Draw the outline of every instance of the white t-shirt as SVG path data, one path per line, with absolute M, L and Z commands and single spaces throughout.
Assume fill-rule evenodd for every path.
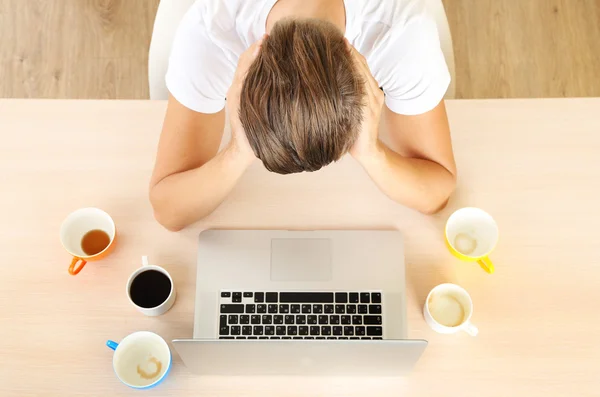
M 407 115 L 422 114 L 434 108 L 442 99 L 450 83 L 450 77 L 440 45 L 436 24 L 432 17 L 426 13 L 425 0 L 345 0 L 346 18 L 345 36 L 358 51 L 364 55 L 375 78 L 385 93 L 385 103 L 394 112 Z M 174 40 L 166 80 L 167 87 L 172 95 L 182 104 L 192 110 L 204 113 L 215 113 L 224 108 L 226 95 L 232 81 L 239 57 L 249 46 L 264 35 L 267 17 L 276 0 L 197 0 L 183 18 Z

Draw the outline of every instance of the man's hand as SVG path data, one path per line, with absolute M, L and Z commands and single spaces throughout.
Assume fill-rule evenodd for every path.
M 357 140 L 350 150 L 349 153 L 360 162 L 365 157 L 369 156 L 378 150 L 378 136 L 379 126 L 384 100 L 384 94 L 372 74 L 364 56 L 357 51 L 353 46 L 348 43 L 348 46 L 352 54 L 355 63 L 363 78 L 365 90 L 365 94 L 366 102 L 363 108 L 363 120 Z
M 244 130 L 239 119 L 240 96 L 242 88 L 248 69 L 255 59 L 260 50 L 264 37 L 252 45 L 240 56 L 232 84 L 227 94 L 227 107 L 230 119 L 231 133 L 231 140 L 229 148 L 250 161 L 255 158 L 253 151 L 248 141 Z

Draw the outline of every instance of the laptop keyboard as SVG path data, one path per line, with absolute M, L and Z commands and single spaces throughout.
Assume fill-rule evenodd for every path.
M 380 291 L 334 292 L 261 292 L 221 291 L 220 296 L 218 332 L 219 339 L 334 339 L 383 339 L 382 295 Z

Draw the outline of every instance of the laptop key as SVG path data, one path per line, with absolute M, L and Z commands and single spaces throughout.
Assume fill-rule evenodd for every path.
M 311 315 L 307 316 L 307 323 L 310 324 L 316 324 L 318 323 L 318 319 L 316 315 Z
M 354 327 L 350 326 L 345 326 L 344 329 L 344 335 L 347 336 L 354 336 Z
M 346 325 L 350 325 L 351 323 L 351 316 L 349 315 L 343 315 L 345 316 L 341 316 L 341 324 Z
M 310 335 L 315 336 L 320 335 L 320 327 L 318 326 L 310 326 Z
M 382 309 L 381 305 L 376 304 L 372 305 L 374 304 L 370 305 L 369 306 L 369 314 L 380 314 L 382 313 Z
M 340 326 L 336 326 L 332 327 L 332 334 L 336 336 L 341 336 L 343 333 L 343 328 Z
M 276 304 L 269 304 L 268 307 L 268 313 L 272 314 L 276 314 L 278 311 L 278 305 Z
M 270 336 L 276 335 L 275 334 L 275 327 L 273 326 L 265 326 L 264 329 L 264 334 Z
M 234 292 L 232 295 L 232 302 L 235 303 L 240 303 L 242 300 L 242 293 L 240 292 Z
M 265 299 L 267 303 L 276 303 L 278 300 L 278 293 L 276 292 L 267 292 L 266 295 L 266 299 Z
M 381 293 L 377 292 L 371 294 L 371 302 L 374 303 L 381 303 Z
M 247 339 L 247 337 L 245 336 L 238 336 L 234 339 Z
M 281 337 L 277 336 L 274 336 L 270 337 L 270 339 L 281 339 Z
M 231 297 L 231 292 L 221 292 L 221 298 L 227 298 Z
M 338 303 L 347 303 L 348 301 L 348 294 L 345 292 L 339 292 L 335 293 L 335 302 Z
M 364 336 L 366 334 L 366 330 L 364 326 L 359 326 L 355 327 L 355 334 L 358 336 Z
M 290 312 L 290 305 L 288 304 L 282 304 L 280 305 L 279 306 L 279 313 L 286 314 Z
M 306 324 L 306 315 L 296 315 L 295 320 L 296 318 L 296 324 L 300 325 L 305 324 Z
M 221 326 L 219 330 L 219 335 L 224 336 L 229 335 L 229 326 Z
M 273 316 L 273 323 L 276 324 L 283 324 L 284 322 L 284 316 L 282 315 L 277 315 Z
M 309 333 L 309 327 L 307 326 L 299 326 L 298 329 L 298 334 L 304 336 L 308 335 Z
M 360 304 L 362 305 L 358 305 L 358 313 L 361 314 L 367 314 L 368 312 L 368 306 L 366 305 Z
M 250 320 L 250 316 L 248 315 L 240 315 L 239 318 L 239 323 L 243 325 L 244 324 L 249 324 Z
M 340 316 L 338 315 L 331 315 L 329 321 L 330 324 L 335 325 L 340 324 Z
M 231 335 L 238 336 L 241 334 L 241 327 L 238 325 L 234 325 L 236 326 L 231 326 L 230 333 L 231 331 Z
M 338 304 L 340 305 L 335 305 L 335 313 L 338 314 L 345 314 L 345 305 Z
M 254 304 L 246 304 L 245 311 L 248 314 L 252 314 L 256 312 L 256 305 Z
M 219 339 L 235 339 L 235 337 L 229 336 L 223 336 L 219 337 Z
M 296 304 L 292 304 L 294 305 L 291 305 L 291 313 L 298 314 L 296 313 L 300 313 L 300 305 Z
M 291 325 L 287 327 L 287 335 L 294 336 L 295 336 L 299 333 L 298 332 L 297 326 L 293 326 Z
M 248 336 L 247 339 L 258 339 L 258 337 L 254 336 Z
M 293 339 L 291 337 L 287 336 L 282 336 L 281 340 L 282 338 L 282 340 L 285 339 Z
M 359 303 L 359 294 L 357 293 L 349 293 L 349 303 Z
M 267 308 L 266 304 L 258 304 L 257 307 L 257 313 L 258 313 L 262 314 L 267 312 Z
M 263 326 L 261 325 L 255 325 L 253 328 L 253 335 L 255 335 L 259 336 L 263 335 L 264 331 Z
M 220 312 L 223 314 L 243 314 L 244 312 L 244 305 L 242 304 L 224 304 L 220 305 Z
M 291 339 L 303 339 L 305 338 L 301 337 L 296 336 Z
M 234 324 L 238 324 L 238 315 L 229 315 L 228 318 L 228 322 L 230 325 Z
M 328 324 L 329 316 L 325 315 L 319 315 L 318 318 L 319 324 L 322 325 L 326 325 Z
M 254 302 L 256 303 L 260 303 L 264 302 L 264 293 L 262 292 L 256 292 L 254 295 Z
M 380 326 L 370 326 L 368 327 L 367 328 L 367 335 L 370 336 L 382 336 L 382 327 Z
M 349 339 L 354 340 L 358 340 L 361 338 L 357 337 L 351 337 Z
M 319 314 L 323 313 L 323 305 L 321 304 L 314 304 L 313 307 L 313 313 L 315 314 Z
M 272 324 L 272 316 L 270 315 L 263 315 L 262 318 L 262 324 L 264 325 L 268 325 Z
M 378 315 L 367 315 L 363 316 L 363 323 L 366 325 L 381 325 L 382 323 L 382 316 Z
M 327 339 L 326 338 L 322 336 L 319 336 L 314 339 L 321 340 Z
M 352 324 L 355 325 L 362 325 L 362 316 L 358 315 L 353 315 L 352 318 Z
M 332 336 L 325 338 L 328 340 L 335 340 L 338 338 L 336 337 L 330 337 Z
M 286 327 L 284 326 L 276 326 L 275 332 L 277 333 L 275 334 L 281 336 L 286 335 Z
M 339 340 L 348 340 L 348 337 L 338 337 Z
M 307 304 L 303 304 L 302 307 L 302 313 L 305 314 L 310 314 L 311 312 L 311 305 Z
M 260 324 L 260 315 L 251 315 L 251 324 Z
M 366 292 L 368 293 L 360 293 L 360 303 L 370 303 L 370 293 Z
M 330 326 L 322 326 L 321 329 L 321 335 L 327 336 L 331 335 L 332 329 Z
M 357 310 L 357 305 L 348 304 L 346 308 L 346 312 L 349 314 L 356 314 Z
M 280 302 L 283 303 L 333 303 L 333 293 L 323 292 L 280 292 Z
M 381 340 L 384 338 L 380 337 L 374 337 L 371 339 L 376 340 Z
M 247 336 L 252 334 L 252 327 L 250 326 L 242 326 L 242 335 L 246 335 Z
M 244 298 L 251 298 L 253 297 L 253 293 L 251 292 L 244 292 L 243 295 Z
M 265 336 L 261 336 L 257 339 L 269 339 L 269 337 Z
M 294 321 L 294 316 L 292 315 L 286 315 L 285 318 L 285 324 L 292 324 L 296 323 Z
M 311 340 L 315 339 L 315 338 L 311 336 L 307 336 L 303 338 L 307 340 Z
M 220 327 L 228 325 L 227 324 L 227 315 L 220 315 Z
M 324 313 L 329 314 L 333 314 L 334 312 L 334 305 L 328 304 L 326 305 L 324 305 Z

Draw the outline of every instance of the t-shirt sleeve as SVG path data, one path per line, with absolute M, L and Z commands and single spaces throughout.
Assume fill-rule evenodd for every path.
M 375 65 L 371 68 L 376 71 L 375 77 L 383 88 L 386 95 L 385 102 L 389 109 L 396 113 L 406 115 L 416 115 L 425 113 L 436 107 L 443 98 L 449 86 L 451 78 L 440 44 L 436 22 L 425 15 L 412 20 L 396 34 L 391 34 L 380 50 L 381 58 L 374 60 Z
M 175 36 L 171 51 L 166 77 L 166 85 L 170 93 L 184 106 L 197 112 L 206 113 L 216 113 L 224 108 L 226 95 L 232 80 L 235 67 L 220 48 L 212 41 L 203 22 L 201 13 L 197 7 L 191 7 L 182 20 Z

